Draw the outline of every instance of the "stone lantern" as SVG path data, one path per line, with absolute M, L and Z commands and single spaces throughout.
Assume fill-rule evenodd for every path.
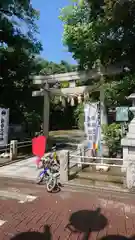
M 135 93 L 132 93 L 131 95 L 127 97 L 128 100 L 132 100 L 132 107 L 129 108 L 129 109 L 133 114 L 134 116 L 132 120 L 129 125 L 129 129 L 127 134 L 126 137 L 125 137 L 121 140 L 121 144 L 123 148 L 123 166 L 122 171 L 125 172 L 127 168 L 128 164 L 128 160 L 127 160 L 129 155 L 131 155 L 135 156 Z

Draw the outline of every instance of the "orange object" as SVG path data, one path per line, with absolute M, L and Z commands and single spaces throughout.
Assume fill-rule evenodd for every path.
M 96 145 L 97 144 L 93 143 L 93 149 L 96 149 Z
M 97 150 L 98 147 L 96 143 L 93 143 L 93 149 L 96 150 Z

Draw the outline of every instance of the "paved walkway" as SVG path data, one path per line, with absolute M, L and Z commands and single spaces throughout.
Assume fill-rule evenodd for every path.
M 47 194 L 43 186 L 39 188 L 33 184 L 21 185 L 17 184 L 16 191 L 19 188 L 23 195 L 25 191 L 29 193 L 33 191 L 37 198 L 30 202 L 26 201 L 22 202 L 15 199 L 0 199 L 0 240 L 29 240 L 27 239 L 39 240 L 45 239 L 52 240 L 66 240 L 64 239 L 75 240 L 101 239 L 108 240 L 133 239 L 132 237 L 135 233 L 134 229 L 135 225 L 135 203 L 134 196 L 126 195 L 114 195 L 110 193 L 100 192 L 83 193 L 67 191 L 62 191 L 56 194 Z M 43 235 L 44 225 L 45 227 L 45 232 Z M 40 233 L 33 233 L 34 230 Z M 120 236 L 125 236 L 125 238 L 120 238 Z M 15 185 L 13 185 L 13 189 L 15 190 Z M 4 186 L 7 188 L 6 183 Z M 22 232 L 26 232 L 23 235 Z M 11 188 L 11 186 L 7 189 Z
M 13 163 L 9 165 L 7 165 L 0 167 L 0 177 L 16 178 L 28 180 L 35 181 L 39 171 L 42 169 L 38 170 L 36 167 L 36 165 L 35 163 L 36 157 L 30 157 L 32 158 L 25 159 L 18 162 Z M 76 157 L 74 160 L 72 157 L 72 161 L 77 161 Z M 72 162 L 70 165 L 74 165 Z M 76 153 L 74 150 L 74 154 Z
M 14 178 L 18 178 L 24 180 L 22 179 L 33 181 L 35 181 L 38 174 L 41 170 L 36 168 L 35 159 L 36 159 L 35 157 L 31 157 L 31 158 L 26 159 L 19 162 L 18 162 L 8 165 L 1 167 L 0 168 L 0 177 Z M 72 165 L 74 165 L 73 162 Z
M 0 177 L 16 178 L 32 180 L 35 180 L 39 170 L 37 170 L 35 162 L 36 157 L 32 157 L 24 160 L 20 160 L 22 161 L 18 162 L 8 165 L 1 167 L 0 168 Z
M 0 168 L 0 177 L 16 178 L 35 181 L 39 171 L 41 171 L 42 170 L 37 170 L 35 162 L 36 157 L 30 157 L 32 158 L 25 159 L 15 163 L 1 167 Z M 71 145 L 74 143 L 82 143 L 80 142 L 84 141 L 84 135 L 83 131 L 73 130 L 73 131 L 61 131 L 56 131 L 56 135 L 55 137 L 55 132 L 51 132 L 53 133 L 53 138 L 55 138 L 55 142 L 62 144 L 70 143 Z M 73 145 L 73 150 L 72 148 L 70 145 L 66 145 L 68 146 L 63 146 L 64 149 L 68 149 L 70 151 L 74 151 L 74 154 L 76 154 L 76 150 L 74 150 L 78 147 Z M 72 161 L 77 161 L 77 158 L 72 158 Z M 71 163 L 71 166 L 75 164 Z M 60 133 L 59 135 L 58 132 Z M 59 150 L 58 153 L 59 155 Z M 63 135 L 62 133 L 63 132 Z

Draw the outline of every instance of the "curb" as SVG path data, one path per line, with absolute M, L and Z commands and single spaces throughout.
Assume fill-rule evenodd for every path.
M 127 196 L 129 197 L 131 196 L 132 198 L 135 194 L 135 191 L 130 191 L 127 189 L 113 189 L 105 187 L 99 187 L 90 185 L 86 185 L 71 183 L 65 183 L 64 185 L 63 183 L 62 191 L 68 191 L 79 192 L 94 193 L 98 193 L 98 195 L 101 191 L 101 195 L 104 191 L 104 193 L 111 194 L 115 194 L 120 196 L 120 198 L 123 198 Z M 24 183 L 24 184 L 28 183 L 33 185 L 33 183 L 36 187 L 40 187 L 44 185 L 38 185 L 35 183 L 35 179 L 30 179 L 14 177 L 15 178 L 11 177 L 11 178 L 4 176 L 0 176 L 0 180 L 3 181 L 10 182 L 10 184 L 15 183 L 17 179 L 17 183 Z
M 135 191 L 130 191 L 127 189 L 116 189 L 104 187 L 100 187 L 99 185 L 99 187 L 90 185 L 86 185 L 71 183 L 65 183 L 64 185 L 65 189 L 67 188 L 71 188 L 69 189 L 78 191 L 87 192 L 97 192 L 97 190 L 99 194 L 99 192 L 103 192 L 103 191 L 107 193 L 117 194 L 121 194 L 122 192 L 123 196 L 126 195 L 132 195 L 132 197 L 135 193 Z

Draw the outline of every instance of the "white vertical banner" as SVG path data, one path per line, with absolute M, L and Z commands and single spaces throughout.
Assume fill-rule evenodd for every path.
M 1 108 L 0 108 L 0 146 L 6 146 L 8 143 L 8 136 L 9 120 L 9 109 Z
M 86 104 L 84 108 L 85 116 L 84 129 L 85 127 L 85 133 L 87 136 L 87 138 L 89 142 L 90 148 L 93 149 L 93 144 L 95 143 L 96 125 L 97 125 L 98 113 L 97 103 L 93 103 L 89 104 Z

